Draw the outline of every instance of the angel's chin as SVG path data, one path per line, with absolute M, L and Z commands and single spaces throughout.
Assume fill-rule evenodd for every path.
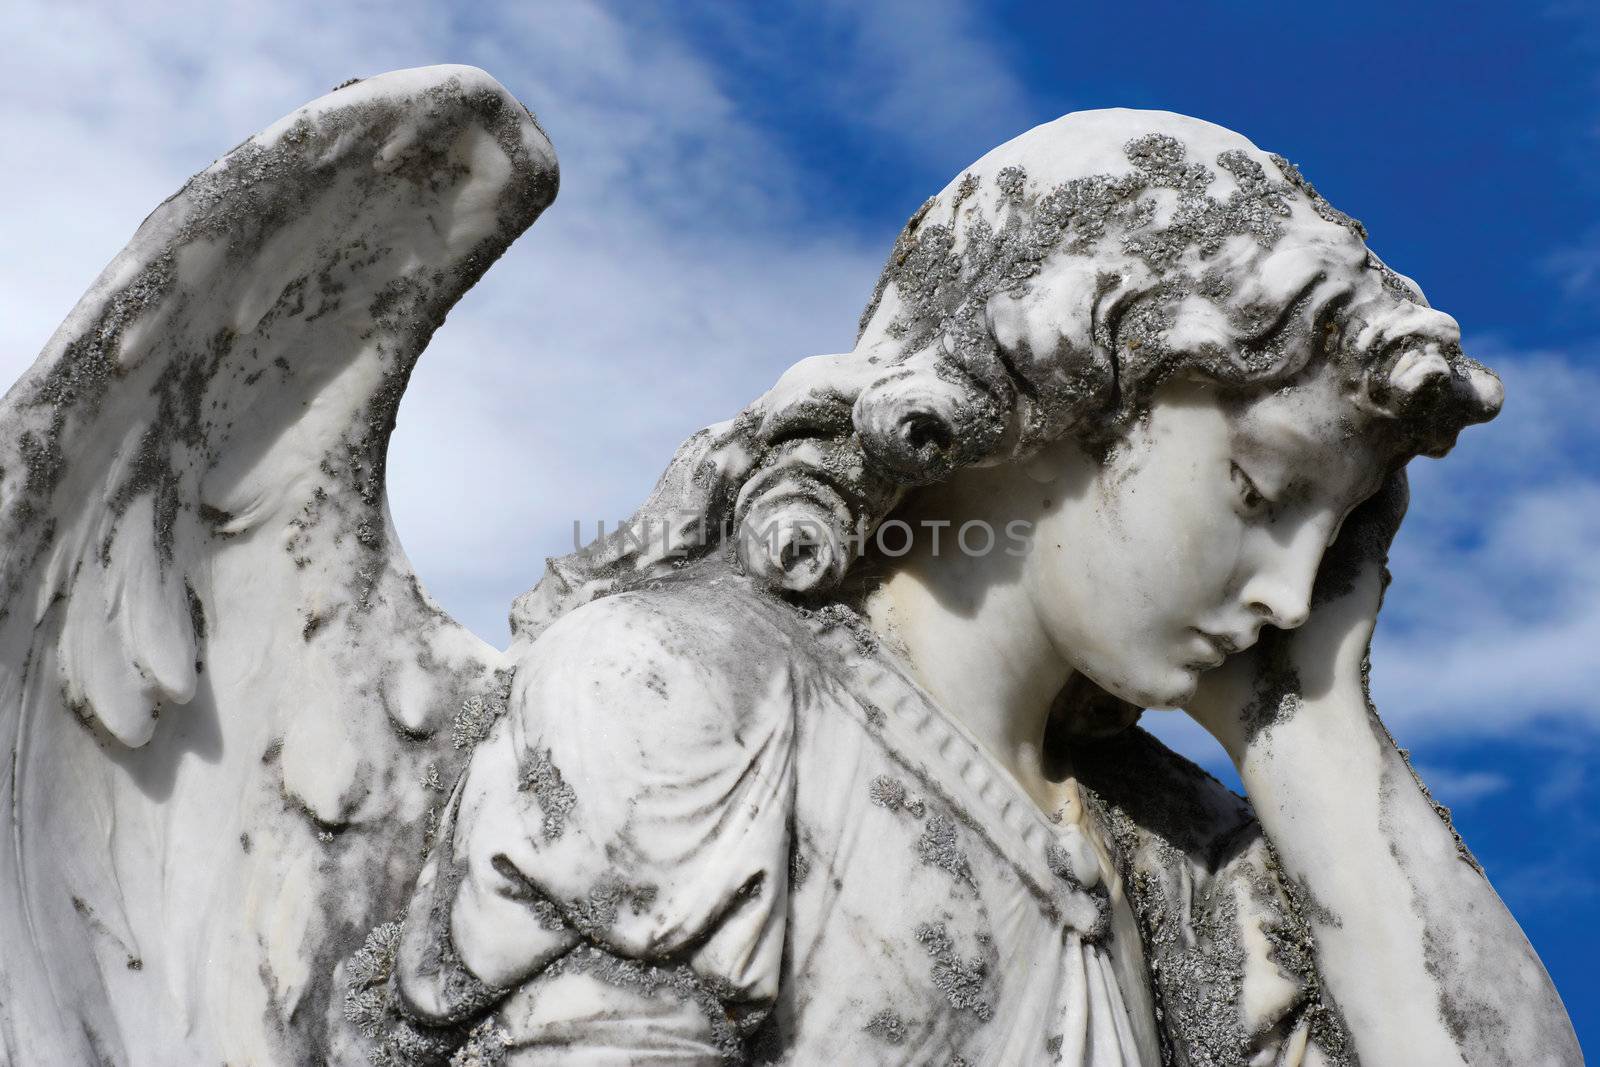
M 1148 671 L 1135 684 L 1120 687 L 1117 696 L 1140 707 L 1151 710 L 1179 710 L 1192 701 L 1198 687 L 1200 675 L 1208 668 L 1200 664 L 1178 666 L 1161 672 Z

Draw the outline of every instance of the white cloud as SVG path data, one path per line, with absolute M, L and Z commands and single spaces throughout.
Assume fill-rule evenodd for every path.
M 435 62 L 471 62 L 491 72 L 541 117 L 561 156 L 564 190 L 552 210 L 457 308 L 417 368 L 392 446 L 390 495 L 401 537 L 423 581 L 452 612 L 492 640 L 502 640 L 508 602 L 541 574 L 544 556 L 570 548 L 572 520 L 619 519 L 641 501 L 680 440 L 703 424 L 732 415 L 800 357 L 846 347 L 893 234 L 817 228 L 817 211 L 805 211 L 806 175 L 720 86 L 718 64 L 663 12 L 594 3 L 443 5 L 429 3 L 212 5 L 186 0 L 159 6 L 26 4 L 7 14 L 12 69 L 0 97 L 0 129 L 20 153 L 0 175 L 0 202 L 12 205 L 0 230 L 0 378 L 12 380 L 153 206 L 232 144 L 349 77 Z M 847 78 L 834 78 L 803 55 L 782 54 L 783 72 L 823 98 L 837 120 L 925 145 L 985 120 L 1021 125 L 1017 84 L 955 3 L 943 1 L 902 14 L 838 5 L 819 14 L 850 42 Z M 919 93 L 934 122 L 908 123 L 907 107 Z
M 847 346 L 890 236 L 797 227 L 798 171 L 718 88 L 715 68 L 674 36 L 596 4 L 487 5 L 470 12 L 417 2 L 345 7 L 302 2 L 252 8 L 182 3 L 155 10 L 116 5 L 21 9 L 8 29 L 16 64 L 0 97 L 0 129 L 24 154 L 0 175 L 0 201 L 11 206 L 0 232 L 0 376 L 12 380 L 151 208 L 229 146 L 348 77 L 432 62 L 470 62 L 488 69 L 540 115 L 562 158 L 563 192 L 552 210 L 458 307 L 421 362 L 407 395 L 391 454 L 391 499 L 404 543 L 423 579 L 447 607 L 492 640 L 502 639 L 509 600 L 539 577 L 544 555 L 569 548 L 571 519 L 619 518 L 641 500 L 679 441 L 701 425 L 733 414 L 801 356 Z
M 1600 725 L 1600 500 L 1600 436 L 1593 424 L 1592 407 L 1600 392 L 1600 373 L 1574 359 L 1548 353 L 1519 357 L 1484 346 L 1507 382 L 1507 407 L 1494 423 L 1466 431 L 1456 452 L 1442 461 L 1413 463 L 1413 505 L 1390 562 L 1395 575 L 1374 649 L 1373 690 L 1379 710 L 1408 740 L 1434 733 L 1505 733 L 1524 728 L 1533 720 L 1557 720 L 1592 728 Z
M 680 438 L 735 411 L 799 357 L 845 346 L 892 234 L 817 228 L 803 161 L 793 158 L 723 86 L 717 58 L 671 18 L 591 3 L 488 4 L 468 9 L 430 3 L 211 5 L 188 0 L 160 6 L 19 4 L 8 9 L 9 75 L 0 102 L 10 165 L 0 172 L 0 378 L 13 379 L 147 212 L 191 174 L 245 136 L 348 77 L 437 61 L 473 62 L 489 70 L 539 113 L 563 158 L 563 193 L 554 208 L 461 304 L 419 365 L 393 446 L 391 495 L 404 542 L 425 582 L 463 621 L 498 640 L 509 600 L 539 576 L 543 556 L 568 549 L 572 520 L 618 519 L 641 500 Z M 1450 460 L 1415 465 L 1413 513 L 1396 549 L 1396 575 L 1375 654 L 1378 705 L 1411 742 L 1419 733 L 1510 730 L 1534 717 L 1600 723 L 1600 473 L 1590 399 L 1600 395 L 1600 374 L 1559 353 L 1508 357 L 1485 345 L 1508 381 L 1508 408 L 1494 425 L 1469 431 Z M 821 19 L 840 47 L 828 56 L 795 56 L 754 16 L 730 14 L 755 57 L 850 127 L 944 154 L 980 150 L 1029 124 L 1023 92 L 963 6 L 945 0 L 912 8 L 828 4 L 787 17 Z M 1182 744 L 1204 758 L 1210 740 L 1190 735 Z

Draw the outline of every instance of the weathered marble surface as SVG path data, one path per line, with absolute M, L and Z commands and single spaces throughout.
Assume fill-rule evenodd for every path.
M 488 649 L 432 604 L 403 559 L 384 501 L 384 451 L 410 367 L 449 308 L 556 194 L 554 151 L 528 112 L 480 70 L 446 67 L 392 73 L 337 90 L 241 145 L 156 210 L 0 406 L 0 813 L 0 1058 L 17 1063 L 564 1063 L 1573 1064 L 1582 1057 L 1538 959 L 1365 700 L 1365 659 L 1411 456 L 1444 454 L 1460 429 L 1499 408 L 1499 381 L 1461 353 L 1457 325 L 1369 252 L 1361 225 L 1326 203 L 1289 164 L 1224 129 L 1166 113 L 1111 111 L 1068 116 L 994 150 L 921 208 L 895 246 L 853 352 L 804 360 L 738 417 L 689 438 L 628 530 L 561 560 L 515 605 L 513 649 Z M 1228 749 L 1251 795 L 1238 799 L 1132 724 L 1145 708 L 1185 708 Z M 956 534 L 983 527 L 991 548 L 969 553 Z M 884 544 L 895 522 L 914 535 L 903 552 Z
M 361 1057 L 345 1024 L 336 968 L 415 879 L 429 821 L 463 762 L 450 721 L 467 700 L 494 708 L 506 691 L 505 658 L 446 617 L 418 586 L 395 537 L 383 492 L 384 450 L 409 369 L 446 311 L 555 195 L 554 152 L 527 112 L 488 76 L 468 68 L 435 68 L 376 77 L 326 96 L 242 144 L 156 209 L 6 398 L 0 417 L 0 733 L 6 753 L 0 799 L 9 846 L 0 850 L 0 1044 L 16 1064 L 282 1062 Z

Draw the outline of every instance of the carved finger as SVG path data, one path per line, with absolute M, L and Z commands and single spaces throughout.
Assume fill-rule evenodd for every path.
M 1348 594 L 1354 589 L 1361 574 L 1369 568 L 1382 567 L 1408 507 L 1410 486 L 1403 466 L 1391 474 L 1376 493 L 1354 509 L 1347 518 L 1336 541 L 1324 557 L 1313 593 L 1313 607 Z

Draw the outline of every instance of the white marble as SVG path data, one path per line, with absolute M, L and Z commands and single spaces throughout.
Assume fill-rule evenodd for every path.
M 1057 1063 L 1087 1065 L 1578 1064 L 1576 1038 L 1539 960 L 1365 698 L 1365 659 L 1412 457 L 1437 456 L 1501 405 L 1499 380 L 1461 352 L 1457 324 L 1368 251 L 1362 226 L 1321 199 L 1292 166 L 1221 127 L 1162 112 L 1072 114 L 997 147 L 918 211 L 895 246 L 852 352 L 805 359 L 740 414 L 687 439 L 629 526 L 551 566 L 513 608 L 513 648 L 486 648 L 432 603 L 405 562 L 384 501 L 384 452 L 409 369 L 448 309 L 556 195 L 556 157 L 533 117 L 481 70 L 438 66 L 343 86 L 239 146 L 155 211 L 0 406 L 0 739 L 7 747 L 0 801 L 12 845 L 0 851 L 0 1059 L 20 1064 Z M 1140 715 L 1189 713 L 1236 762 L 1250 798 L 1238 798 L 1134 725 Z

